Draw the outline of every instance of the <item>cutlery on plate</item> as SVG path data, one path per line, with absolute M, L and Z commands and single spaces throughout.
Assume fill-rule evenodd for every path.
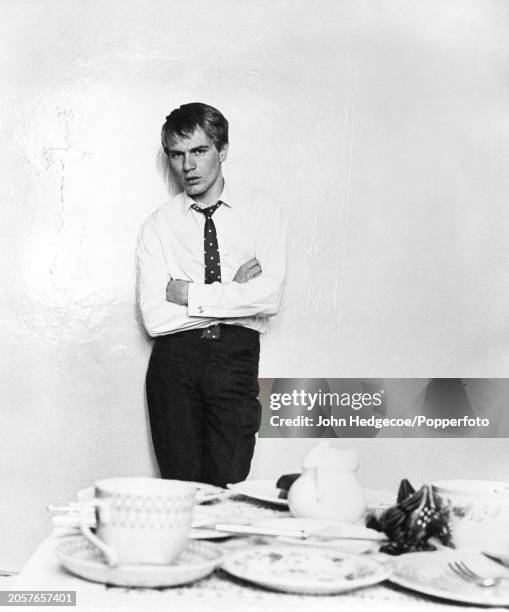
M 490 552 L 481 551 L 481 555 L 482 554 L 486 557 L 504 567 L 509 568 L 508 557 L 507 553 L 503 556 L 499 556 Z
M 473 583 L 481 587 L 493 587 L 499 584 L 503 580 L 509 580 L 509 576 L 483 576 L 475 572 L 467 565 L 462 561 L 448 563 L 449 568 L 457 575 L 464 580 L 468 582 Z
M 207 527 L 222 532 L 235 534 L 252 535 L 283 536 L 297 538 L 303 538 L 307 534 L 302 530 L 294 530 L 275 528 L 262 527 L 246 524 L 217 523 Z
M 205 528 L 227 533 L 249 535 L 259 535 L 305 539 L 311 541 L 327 541 L 336 539 L 347 540 L 360 540 L 379 541 L 381 534 L 372 530 L 366 530 L 362 533 L 357 534 L 345 534 L 343 530 L 332 529 L 329 534 L 329 529 L 322 529 L 317 531 L 313 531 L 302 529 L 288 529 L 259 526 L 247 524 L 214 523 L 216 524 L 208 524 L 198 528 Z M 373 531 L 373 534 L 368 532 Z

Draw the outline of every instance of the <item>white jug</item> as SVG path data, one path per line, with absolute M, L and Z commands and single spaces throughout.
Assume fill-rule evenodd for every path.
M 364 515 L 366 506 L 363 491 L 356 479 L 355 472 L 358 467 L 358 456 L 355 450 L 334 449 L 330 447 L 328 442 L 324 441 L 311 450 L 304 459 L 303 468 L 303 473 L 293 484 L 288 493 L 288 499 L 290 510 L 295 517 L 308 518 L 316 518 L 334 521 L 355 523 L 361 521 Z

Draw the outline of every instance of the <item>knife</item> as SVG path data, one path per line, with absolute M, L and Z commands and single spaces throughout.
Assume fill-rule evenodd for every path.
M 357 540 L 380 541 L 385 539 L 385 535 L 370 529 L 358 526 L 354 532 L 346 533 L 346 530 L 340 526 L 327 527 L 319 530 L 313 531 L 303 529 L 293 530 L 241 524 L 217 523 L 206 528 L 226 533 L 248 535 L 257 535 L 294 538 L 313 541 L 314 540 L 322 542 L 338 539 L 345 540 Z
M 498 556 L 492 553 L 489 553 L 484 551 L 480 551 L 484 556 L 508 569 L 509 567 L 509 555 Z

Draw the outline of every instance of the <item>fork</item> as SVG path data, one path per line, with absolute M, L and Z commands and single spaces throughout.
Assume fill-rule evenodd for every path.
M 509 576 L 493 576 L 488 577 L 478 574 L 462 561 L 455 562 L 449 562 L 448 565 L 453 572 L 464 580 L 475 584 L 481 587 L 493 587 L 499 584 L 503 580 L 509 580 Z

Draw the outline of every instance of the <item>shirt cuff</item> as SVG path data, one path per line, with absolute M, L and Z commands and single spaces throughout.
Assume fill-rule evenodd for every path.
M 206 286 L 199 283 L 190 283 L 188 293 L 188 316 L 193 317 L 206 317 L 206 291 L 204 290 Z

